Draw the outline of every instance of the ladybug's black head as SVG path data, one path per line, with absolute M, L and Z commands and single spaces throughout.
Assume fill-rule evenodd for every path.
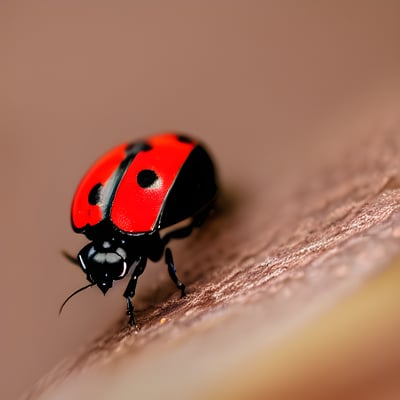
M 88 281 L 98 286 L 101 291 L 105 294 L 112 287 L 114 280 L 118 280 L 123 278 L 127 275 L 129 267 L 127 260 L 127 253 L 123 246 L 123 244 L 105 240 L 100 242 L 94 242 L 90 243 L 81 250 L 77 256 L 82 270 L 86 273 Z

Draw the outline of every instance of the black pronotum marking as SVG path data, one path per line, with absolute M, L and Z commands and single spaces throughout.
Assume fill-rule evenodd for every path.
M 158 178 L 157 174 L 152 170 L 144 169 L 139 172 L 137 176 L 137 181 L 139 185 L 143 188 L 147 188 L 151 186 Z
M 88 201 L 90 205 L 97 205 L 100 199 L 100 193 L 103 186 L 101 183 L 97 183 L 91 190 L 89 193 L 88 197 Z

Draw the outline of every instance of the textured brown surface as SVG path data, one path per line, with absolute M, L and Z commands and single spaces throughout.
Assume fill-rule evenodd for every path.
M 205 366 L 223 363 L 222 349 L 233 346 L 238 357 L 254 339 L 235 341 L 234 335 L 246 337 L 260 330 L 269 338 L 284 337 L 283 326 L 295 333 L 295 324 L 310 322 L 310 308 L 320 306 L 319 313 L 346 293 L 354 291 L 367 275 L 380 268 L 381 262 L 370 253 L 375 248 L 369 229 L 382 228 L 380 223 L 397 210 L 397 167 L 400 71 L 398 1 L 351 0 L 343 3 L 288 0 L 274 2 L 217 0 L 190 2 L 183 0 L 141 2 L 84 0 L 77 2 L 3 0 L 0 7 L 1 94 L 0 168 L 2 175 L 2 256 L 0 302 L 1 324 L 0 398 L 15 398 L 67 356 L 74 360 L 79 348 L 84 352 L 78 365 L 108 360 L 108 377 L 117 377 L 113 369 L 120 360 L 111 350 L 133 356 L 144 383 L 151 379 L 164 384 L 172 367 L 196 365 L 171 361 L 166 369 L 149 354 L 164 343 L 176 358 L 186 349 L 184 338 L 197 344 L 203 356 L 214 354 L 213 361 L 203 359 Z M 91 162 L 113 145 L 167 128 L 191 133 L 205 142 L 216 158 L 221 179 L 223 197 L 214 217 L 190 239 L 172 244 L 178 271 L 188 285 L 189 297 L 180 301 L 163 265 L 150 265 L 139 282 L 135 303 L 142 329 L 137 336 L 120 329 L 124 308 L 124 281 L 103 297 L 99 290 L 89 290 L 74 298 L 58 319 L 58 307 L 71 292 L 85 284 L 85 276 L 60 255 L 62 249 L 75 254 L 87 241 L 72 232 L 69 223 L 69 206 L 77 183 Z M 327 257 L 341 253 L 350 238 L 368 247 L 361 262 L 348 261 L 324 275 Z M 218 347 L 205 333 L 216 331 L 224 338 Z M 101 351 L 92 352 L 89 344 L 98 337 Z M 112 333 L 116 332 L 124 338 L 120 347 Z M 240 320 L 248 332 L 232 326 Z M 106 384 L 108 380 L 93 376 L 93 380 Z M 201 358 L 197 351 L 185 359 Z M 198 382 L 210 375 L 204 370 Z M 90 382 L 88 373 L 79 377 Z M 296 287 L 304 288 L 304 298 Z M 231 329 L 223 329 L 232 320 Z
M 242 199 L 242 211 L 237 210 L 233 201 L 223 197 L 218 208 L 210 221 L 192 236 L 180 250 L 180 256 L 191 267 L 182 271 L 183 278 L 188 285 L 188 297 L 181 299 L 175 294 L 170 297 L 158 289 L 149 292 L 136 315 L 141 326 L 139 333 L 127 327 L 125 317 L 110 331 L 91 344 L 77 357 L 65 362 L 49 379 L 57 381 L 72 372 L 79 375 L 79 371 L 101 365 L 111 365 L 127 357 L 133 365 L 147 356 L 151 360 L 153 356 L 150 348 L 164 345 L 164 351 L 191 336 L 199 337 L 206 321 L 212 331 L 225 330 L 232 324 L 230 320 L 241 320 L 252 330 L 264 329 L 264 323 L 245 315 L 249 312 L 267 317 L 268 336 L 281 333 L 280 320 L 298 319 L 304 323 L 309 317 L 312 302 L 322 303 L 316 307 L 320 312 L 328 305 L 338 301 L 368 278 L 376 274 L 385 263 L 399 251 L 398 234 L 400 227 L 398 210 L 400 202 L 399 173 L 400 135 L 394 130 L 390 129 L 358 145 L 363 151 L 349 150 L 338 163 L 315 175 L 311 181 L 304 181 L 300 188 L 294 188 L 283 199 L 275 199 L 285 206 L 270 205 L 264 208 L 265 213 L 255 218 L 250 211 L 260 209 L 260 204 L 268 205 L 269 191 L 259 190 Z M 249 232 L 234 229 L 242 219 L 254 221 L 248 226 Z M 210 236 L 214 238 L 207 251 L 201 251 Z M 209 363 L 217 362 L 210 354 Z M 235 344 L 235 335 L 231 335 L 231 341 Z M 42 383 L 37 388 L 46 387 L 47 383 Z M 197 256 L 190 261 L 191 253 Z M 301 289 L 295 286 L 301 281 Z M 259 307 L 265 307 L 261 315 Z

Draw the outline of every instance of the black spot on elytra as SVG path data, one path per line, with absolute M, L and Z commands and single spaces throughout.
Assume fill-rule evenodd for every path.
M 183 143 L 192 143 L 193 141 L 192 139 L 187 136 L 182 134 L 177 134 L 179 135 L 176 135 L 178 141 L 179 141 Z
M 140 171 L 137 176 L 137 181 L 139 185 L 143 188 L 147 188 L 151 186 L 158 178 L 157 174 L 152 170 L 145 169 Z
M 101 183 L 97 183 L 91 190 L 89 193 L 88 197 L 88 201 L 90 205 L 95 205 L 99 202 L 100 198 L 100 192 L 103 186 Z
M 126 152 L 128 156 L 139 153 L 141 151 L 148 151 L 152 149 L 152 146 L 145 142 L 136 142 L 134 143 L 128 144 L 126 147 Z

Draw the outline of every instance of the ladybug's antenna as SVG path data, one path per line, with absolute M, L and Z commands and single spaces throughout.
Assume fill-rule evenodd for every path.
M 61 315 L 63 309 L 67 302 L 74 296 L 80 292 L 86 289 L 95 285 L 95 283 L 91 283 L 77 290 L 67 297 L 66 299 L 61 306 L 59 310 L 59 315 Z
M 73 256 L 67 252 L 63 250 L 61 253 L 62 253 L 62 255 L 72 263 L 76 265 L 80 266 L 80 264 L 77 258 Z

